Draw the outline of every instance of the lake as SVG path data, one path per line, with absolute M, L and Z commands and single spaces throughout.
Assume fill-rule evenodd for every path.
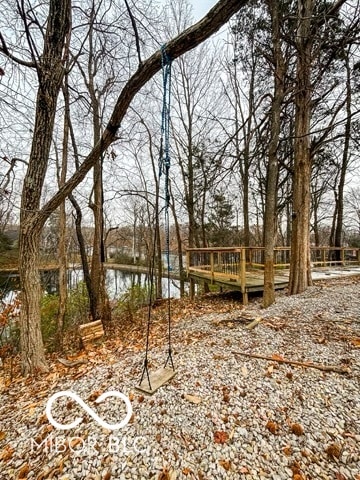
M 145 273 L 124 271 L 118 269 L 106 268 L 106 282 L 108 294 L 111 300 L 117 299 L 134 285 L 145 286 L 149 283 L 149 275 Z M 7 303 L 11 301 L 19 290 L 19 275 L 15 273 L 0 272 L 0 299 L 1 303 Z M 57 276 L 57 270 L 41 272 L 41 280 L 45 291 L 50 294 L 56 292 L 58 287 Z M 76 268 L 68 269 L 68 288 L 75 288 L 79 281 L 83 281 L 83 273 L 82 269 Z M 170 279 L 170 297 L 176 298 L 180 298 L 180 289 L 178 280 Z M 163 278 L 162 282 L 163 286 L 163 295 L 167 298 L 167 288 L 168 282 L 167 278 Z

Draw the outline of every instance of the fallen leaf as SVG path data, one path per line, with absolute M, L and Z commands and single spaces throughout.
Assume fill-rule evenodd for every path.
M 227 403 L 230 401 L 230 396 L 228 392 L 223 392 L 223 401 Z
M 201 397 L 195 395 L 185 394 L 184 397 L 184 399 L 192 403 L 196 404 L 200 404 L 202 401 Z
M 79 437 L 72 437 L 68 443 L 68 447 L 69 446 L 71 450 L 74 450 L 74 447 L 80 443 L 83 443 L 83 440 Z
M 110 480 L 111 476 L 111 472 L 109 471 L 107 471 L 104 475 L 102 480 Z
M 276 423 L 269 420 L 266 425 L 266 427 L 271 433 L 275 434 L 277 433 L 279 429 L 279 425 Z
M 345 476 L 340 472 L 337 472 L 336 475 L 336 480 L 347 480 Z
M 170 469 L 166 468 L 163 468 L 163 470 L 159 475 L 157 480 L 176 480 L 177 476 L 175 471 L 171 468 Z
M 224 431 L 215 431 L 214 434 L 214 442 L 218 444 L 223 444 L 227 442 L 229 438 L 228 433 Z
M 243 467 L 240 467 L 240 473 L 244 473 L 245 474 L 249 473 L 249 469 L 245 466 L 241 466 Z
M 0 441 L 4 440 L 7 435 L 7 433 L 3 431 L 0 431 Z
M 182 471 L 182 473 L 186 476 L 192 473 L 191 469 L 187 468 L 183 468 Z
M 284 360 L 284 357 L 280 356 L 282 355 L 277 354 L 273 354 L 271 357 L 273 360 L 282 361 Z
M 303 435 L 304 431 L 304 429 L 301 425 L 297 423 L 293 423 L 291 426 L 291 430 L 295 435 L 299 436 Z
M 325 450 L 325 451 L 328 455 L 330 457 L 334 459 L 337 458 L 339 458 L 341 454 L 341 447 L 339 444 L 333 443 L 332 442 Z
M 9 445 L 7 445 L 2 451 L 0 454 L 0 460 L 6 461 L 12 458 L 14 451 L 14 449 Z
M 289 445 L 285 445 L 287 446 L 283 447 L 283 449 L 282 449 L 285 455 L 287 456 L 291 456 L 292 452 L 292 447 Z
M 98 391 L 96 391 L 91 394 L 90 395 L 88 398 L 89 401 L 94 402 L 96 401 L 99 396 L 100 396 L 102 392 Z
M 353 345 L 357 348 L 360 348 L 360 337 L 356 337 L 350 340 L 350 341 L 352 344 Z
M 229 460 L 219 460 L 219 462 L 220 466 L 221 466 L 227 471 L 229 471 L 231 467 L 231 461 Z
M 20 469 L 18 475 L 18 480 L 27 478 L 26 477 L 29 472 L 30 468 L 28 464 L 26 462 Z
M 318 339 L 317 342 L 319 344 L 325 344 L 326 342 L 326 338 L 324 337 L 322 337 Z

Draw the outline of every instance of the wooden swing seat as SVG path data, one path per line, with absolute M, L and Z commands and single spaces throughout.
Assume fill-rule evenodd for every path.
M 171 368 L 163 367 L 149 374 L 150 382 L 149 386 L 149 381 L 147 375 L 145 375 L 140 385 L 136 386 L 136 390 L 149 395 L 153 395 L 157 390 L 169 381 L 176 375 L 176 371 Z

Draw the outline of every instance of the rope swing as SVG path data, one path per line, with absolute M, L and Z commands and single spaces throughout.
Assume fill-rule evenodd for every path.
M 142 374 L 139 385 L 137 389 L 148 394 L 153 394 L 159 388 L 171 379 L 176 374 L 173 362 L 171 342 L 171 310 L 170 287 L 171 282 L 170 271 L 170 237 L 169 214 L 170 202 L 169 175 L 171 162 L 170 157 L 170 118 L 171 84 L 171 58 L 167 55 L 165 46 L 161 46 L 161 52 L 163 91 L 162 111 L 161 124 L 161 138 L 159 154 L 159 184 L 162 176 L 164 179 L 164 186 L 165 204 L 164 208 L 165 216 L 165 235 L 167 271 L 167 312 L 168 334 L 168 348 L 167 357 L 163 368 L 161 368 L 152 373 L 149 372 L 149 366 L 148 362 L 152 301 L 154 286 L 155 254 L 155 250 L 157 237 L 157 232 L 155 231 L 153 247 L 153 254 L 150 269 L 150 287 L 147 324 L 145 357 L 143 367 Z

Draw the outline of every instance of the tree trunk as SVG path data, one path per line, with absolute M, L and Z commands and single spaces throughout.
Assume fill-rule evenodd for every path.
M 291 249 L 289 289 L 289 294 L 297 294 L 303 292 L 312 282 L 310 264 L 310 202 L 311 196 L 310 192 L 311 174 L 310 133 L 311 101 L 311 56 L 312 51 L 311 22 L 315 0 L 299 0 L 298 27 L 296 39 L 297 49 L 297 54 L 295 106 L 295 125 L 294 158 L 293 203 Z
M 63 334 L 66 314 L 67 292 L 67 265 L 66 242 L 66 206 L 64 201 L 59 208 L 59 243 L 58 247 L 59 279 L 59 309 L 57 321 L 56 344 L 58 350 L 62 350 L 63 344 Z M 60 188 L 66 181 L 68 158 L 69 128 L 69 123 L 70 111 L 67 78 L 65 77 L 64 82 L 65 84 L 63 89 L 65 109 L 64 118 L 63 143 L 63 148 L 61 165 L 58 166 L 58 171 L 60 171 L 60 176 L 58 173 L 58 184 Z
M 75 227 L 77 239 L 78 242 L 81 261 L 83 271 L 84 279 L 89 299 L 90 309 L 90 313 L 92 318 L 96 318 L 96 304 L 94 300 L 94 294 L 93 296 L 91 277 L 88 259 L 86 251 L 86 243 L 82 231 L 82 214 L 81 209 L 73 194 L 69 194 L 69 199 L 73 206 L 75 211 Z
M 51 144 L 58 95 L 60 90 L 64 72 L 62 56 L 70 26 L 70 0 L 59 2 L 55 0 L 50 0 L 48 22 L 44 41 L 43 54 L 37 61 L 37 70 L 39 85 L 36 102 L 35 120 L 33 138 L 29 161 L 22 192 L 20 221 L 19 244 L 19 270 L 22 294 L 21 293 L 22 306 L 20 316 L 20 341 L 22 360 L 22 370 L 24 374 L 40 370 L 47 370 L 41 333 L 41 318 L 40 309 L 41 293 L 40 277 L 38 269 L 40 257 L 40 238 L 42 228 L 47 218 L 39 218 L 38 214 L 42 190 L 46 173 Z
M 88 295 L 89 301 L 90 314 L 92 318 L 96 318 L 96 303 L 94 297 L 92 286 L 88 257 L 86 249 L 86 244 L 82 230 L 82 212 L 80 206 L 71 192 L 68 197 L 75 211 L 75 228 L 79 249 L 84 279 Z M 66 112 L 69 113 L 68 122 L 72 145 L 76 169 L 80 168 L 79 154 L 77 146 L 76 139 L 70 115 L 70 112 Z
M 270 136 L 266 185 L 266 196 L 264 226 L 264 281 L 263 304 L 265 308 L 271 305 L 275 300 L 274 267 L 274 249 L 276 245 L 277 205 L 278 170 L 279 170 L 277 154 L 279 143 L 281 120 L 281 107 L 284 97 L 284 88 L 285 71 L 284 62 L 281 50 L 280 32 L 279 9 L 278 1 L 270 1 L 269 3 L 272 25 L 272 35 L 274 62 L 275 67 L 274 74 L 274 90 L 271 109 L 271 119 Z
M 106 274 L 104 266 L 105 260 L 104 233 L 104 208 L 103 179 L 102 173 L 103 167 L 103 155 L 101 154 L 95 164 L 93 170 L 93 201 L 89 203 L 93 212 L 94 222 L 94 231 L 92 255 L 91 268 L 91 278 L 95 315 L 94 321 L 100 319 L 106 327 L 111 321 L 111 311 L 108 297 L 106 289 Z M 90 15 L 89 44 L 88 78 L 84 75 L 86 84 L 89 92 L 93 123 L 93 144 L 96 145 L 101 140 L 101 116 L 100 99 L 95 85 L 96 67 L 96 51 L 94 51 L 94 37 L 93 39 L 95 16 L 95 10 L 93 9 Z
M 176 235 L 178 251 L 179 274 L 180 278 L 180 296 L 181 298 L 185 296 L 185 280 L 186 272 L 184 271 L 183 258 L 183 245 L 181 235 L 181 230 L 175 208 L 175 199 L 171 190 L 171 207 L 174 220 Z
M 351 127 L 352 123 L 351 110 L 352 97 L 351 92 L 351 68 L 349 62 L 349 52 L 345 52 L 346 80 L 346 111 L 347 117 L 345 125 L 344 140 L 344 145 L 342 159 L 338 189 L 336 209 L 337 216 L 336 217 L 336 225 L 334 235 L 334 247 L 342 247 L 344 204 L 344 193 L 346 176 L 349 160 L 349 151 L 351 135 Z M 341 261 L 341 250 L 336 250 L 336 260 Z
M 38 268 L 39 262 L 40 234 L 41 230 L 35 229 L 32 224 L 28 230 L 24 219 L 24 215 L 22 215 L 20 229 L 20 244 L 19 253 L 21 260 L 19 264 L 19 268 L 21 291 L 20 334 L 20 341 L 22 368 L 23 374 L 34 373 L 47 370 L 41 331 L 41 327 L 40 304 L 42 293 Z M 28 218 L 29 214 L 25 216 Z

